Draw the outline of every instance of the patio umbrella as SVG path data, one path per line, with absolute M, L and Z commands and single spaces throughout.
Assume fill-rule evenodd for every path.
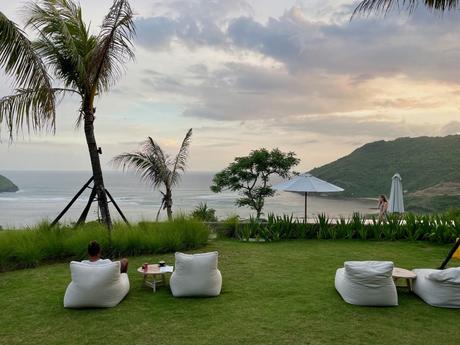
M 341 188 L 325 181 L 315 177 L 309 173 L 305 173 L 297 176 L 287 181 L 285 181 L 274 186 L 273 185 L 273 189 L 283 191 L 300 193 L 304 193 L 305 197 L 305 223 L 307 220 L 307 203 L 308 193 L 326 193 L 341 192 L 345 190 Z
M 392 182 L 389 202 L 388 207 L 388 212 L 391 213 L 404 213 L 403 190 L 402 184 L 402 180 L 401 176 L 397 173 L 392 177 Z

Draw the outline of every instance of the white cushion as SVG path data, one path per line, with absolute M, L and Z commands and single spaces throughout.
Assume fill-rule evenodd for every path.
M 398 300 L 396 287 L 392 278 L 393 263 L 388 261 L 349 261 L 344 263 L 344 268 L 339 268 L 336 273 L 335 282 L 335 286 L 338 292 L 347 303 L 365 306 L 398 306 Z
M 175 253 L 175 269 L 170 279 L 170 285 L 173 296 L 177 297 L 198 296 L 218 296 L 221 290 L 222 282 L 221 274 L 217 267 L 218 265 L 218 252 L 195 254 L 191 255 L 182 253 Z
M 435 271 L 428 274 L 427 278 L 436 282 L 448 284 L 456 284 L 456 285 L 460 284 L 460 268 L 448 268 L 450 269 L 439 270 L 435 270 Z
M 120 273 L 120 262 L 118 261 L 102 264 L 95 265 L 81 262 L 71 261 L 70 268 L 72 280 L 68 286 L 64 298 L 64 308 L 71 308 L 100 307 L 112 307 L 117 305 L 126 295 L 129 291 L 130 286 L 128 277 L 126 273 Z
M 414 269 L 413 271 L 417 276 L 413 285 L 413 291 L 428 304 L 439 307 L 452 308 L 460 308 L 460 268 L 451 268 L 446 270 L 424 269 Z

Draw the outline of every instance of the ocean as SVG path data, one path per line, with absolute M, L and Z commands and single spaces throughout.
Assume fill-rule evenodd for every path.
M 0 193 L 0 224 L 3 228 L 29 226 L 46 219 L 52 221 L 67 204 L 80 188 L 91 176 L 91 172 L 72 171 L 0 171 L 0 173 L 13 181 L 21 190 L 16 193 Z M 234 204 L 238 194 L 232 192 L 214 193 L 209 189 L 214 173 L 196 172 L 185 172 L 181 182 L 173 191 L 173 213 L 188 213 L 202 202 L 207 203 L 208 207 L 216 209 L 216 215 L 221 218 L 236 214 L 247 219 L 253 212 L 247 208 L 239 208 Z M 106 187 L 115 199 L 127 218 L 133 222 L 141 220 L 154 220 L 161 201 L 161 194 L 142 182 L 132 173 L 109 171 L 104 174 Z M 367 199 L 346 199 L 330 198 L 322 196 L 309 195 L 308 202 L 309 219 L 313 219 L 319 213 L 326 213 L 332 218 L 337 218 L 341 216 L 348 217 L 354 212 L 359 212 L 365 214 L 376 213 L 376 201 Z M 301 194 L 282 192 L 278 192 L 274 197 L 266 199 L 265 214 L 272 212 L 279 215 L 286 214 L 292 214 L 297 217 L 303 217 L 304 207 L 304 198 Z M 75 221 L 84 207 L 89 195 L 89 188 L 75 203 L 62 220 L 68 222 Z M 95 203 L 89 214 L 88 219 L 97 219 Z M 111 205 L 111 213 L 114 219 L 120 219 L 115 209 Z M 165 219 L 166 215 L 162 210 L 161 216 Z

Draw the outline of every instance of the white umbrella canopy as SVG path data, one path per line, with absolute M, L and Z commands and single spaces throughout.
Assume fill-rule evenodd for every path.
M 402 184 L 402 179 L 398 172 L 392 178 L 392 182 L 389 202 L 388 207 L 388 212 L 391 213 L 404 213 L 403 189 Z
M 272 188 L 276 190 L 291 192 L 301 193 L 305 193 L 305 223 L 307 220 L 307 197 L 308 193 L 325 193 L 340 192 L 344 191 L 344 189 L 325 181 L 318 178 L 314 176 L 309 173 L 305 173 L 297 176 L 289 180 L 280 183 L 273 186 Z

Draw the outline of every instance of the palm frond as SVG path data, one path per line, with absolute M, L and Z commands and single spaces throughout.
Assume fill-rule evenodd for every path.
M 187 158 L 188 158 L 190 145 L 191 141 L 192 131 L 191 127 L 184 138 L 178 153 L 174 160 L 174 164 L 172 172 L 172 179 L 171 179 L 173 184 L 177 184 L 180 180 L 180 174 L 177 172 L 181 172 L 185 171 Z
M 165 153 L 164 152 L 158 143 L 156 143 L 151 137 L 147 137 L 149 138 L 144 142 L 142 146 L 143 152 L 146 152 L 148 155 L 153 157 L 166 167 L 168 166 L 169 160 L 169 155 Z
M 44 129 L 55 129 L 55 109 L 54 105 L 59 95 L 63 95 L 67 92 L 73 92 L 73 90 L 54 88 L 50 89 L 47 88 L 43 89 L 17 89 L 15 95 L 6 96 L 0 99 L 0 125 L 3 124 L 6 126 L 12 141 L 14 133 L 18 134 L 21 129 L 26 128 L 30 133 L 30 130 L 37 131 Z M 50 94 L 51 94 L 53 106 L 49 107 L 49 102 Z
M 155 188 L 159 188 L 162 184 L 169 185 L 168 178 L 168 173 L 167 168 L 165 171 L 165 165 L 154 156 L 142 151 L 138 151 L 133 153 L 124 153 L 115 157 L 112 161 L 115 166 L 123 169 L 124 170 L 132 170 L 140 177 L 142 182 L 150 184 Z
M 455 9 L 459 7 L 460 0 L 362 0 L 359 4 L 354 11 L 353 16 L 359 13 L 370 13 L 374 12 L 381 13 L 386 13 L 395 8 L 409 10 L 407 11 L 412 11 L 419 5 L 423 5 L 430 9 L 436 10 L 442 12 Z
M 165 185 L 170 186 L 171 184 L 170 179 L 171 181 L 171 171 L 170 167 L 172 163 L 171 162 L 169 155 L 164 152 L 158 143 L 157 143 L 149 136 L 142 146 L 143 150 L 151 159 L 152 163 L 156 166 L 156 170 L 159 178 L 164 181 Z
M 24 32 L 17 27 L 15 23 L 9 20 L 4 14 L 0 12 L 0 64 L 4 69 L 7 74 L 13 76 L 17 87 L 34 88 L 51 88 L 51 80 L 42 61 L 33 48 L 30 40 L 25 36 Z
M 43 124 L 51 124 L 54 131 L 55 107 L 55 99 L 51 84 L 51 79 L 48 74 L 45 65 L 33 47 L 32 43 L 19 28 L 2 13 L 0 11 L 0 66 L 4 67 L 5 73 L 14 77 L 14 83 L 17 88 L 22 90 L 16 95 L 2 98 L 0 106 L 0 125 L 4 120 L 10 132 L 10 140 L 13 137 L 14 125 L 18 121 L 10 121 L 15 117 L 10 110 L 15 109 L 27 99 L 25 104 L 29 104 L 29 107 L 19 106 L 20 110 L 29 109 L 32 104 L 37 107 L 30 118 L 32 127 L 39 130 Z M 24 92 L 25 88 L 27 90 L 38 90 L 32 94 L 29 92 Z M 17 120 L 23 116 L 17 116 Z
M 92 84 L 97 87 L 97 92 L 106 91 L 109 87 L 113 85 L 123 72 L 123 65 L 129 60 L 134 59 L 133 45 L 132 40 L 135 34 L 135 30 L 133 18 L 133 13 L 127 0 L 115 0 L 109 12 L 104 19 L 100 33 L 97 39 L 97 48 L 92 59 Z
M 77 89 L 82 93 L 89 89 L 88 69 L 91 63 L 89 59 L 96 45 L 96 39 L 89 34 L 89 30 L 84 23 L 82 17 L 81 7 L 70 0 L 43 0 L 36 3 L 29 3 L 28 7 L 26 27 L 32 27 L 39 33 L 38 41 L 34 43 L 34 47 L 53 68 L 55 73 L 64 83 L 66 87 L 72 87 Z

